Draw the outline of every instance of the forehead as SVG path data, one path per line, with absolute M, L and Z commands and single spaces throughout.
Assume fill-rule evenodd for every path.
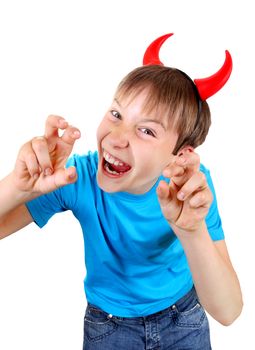
M 130 106 L 145 117 L 156 121 L 161 122 L 168 128 L 170 123 L 169 112 L 169 106 L 156 99 L 155 96 L 153 98 L 151 90 L 147 87 L 148 88 L 136 88 L 129 91 L 124 91 L 121 89 L 117 90 L 116 95 L 115 93 L 114 99 L 119 106 L 125 108 Z

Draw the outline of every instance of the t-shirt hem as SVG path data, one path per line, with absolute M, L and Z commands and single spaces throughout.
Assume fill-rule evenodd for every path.
M 130 308 L 123 306 L 121 308 L 112 303 L 105 301 L 101 298 L 91 298 L 86 292 L 87 302 L 97 307 L 107 313 L 117 317 L 143 317 L 148 316 L 161 311 L 169 307 L 174 304 L 180 299 L 188 293 L 193 287 L 193 282 L 188 284 L 173 298 L 170 297 L 165 299 L 161 302 L 147 308 L 142 307 L 148 311 L 143 311 L 135 310 L 135 307 L 130 306 Z M 95 292 L 91 295 L 95 296 Z
M 216 230 L 209 230 L 209 233 L 213 241 L 218 241 L 223 240 L 225 239 L 225 235 L 223 230 L 221 227 Z
M 31 202 L 29 202 L 25 203 L 26 206 L 36 225 L 40 228 L 42 228 L 47 222 L 47 220 L 43 219 L 41 215 L 40 214 L 39 209 L 38 211 L 36 204 L 35 206 L 32 200 Z

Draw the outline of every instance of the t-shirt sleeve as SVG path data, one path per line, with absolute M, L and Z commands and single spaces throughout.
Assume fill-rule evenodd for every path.
M 35 223 L 41 228 L 43 227 L 54 214 L 66 211 L 67 210 L 73 210 L 75 206 L 76 202 L 77 192 L 75 189 L 75 184 L 71 184 L 60 188 L 54 191 L 36 198 L 26 203 L 26 206 L 30 213 Z M 72 166 L 76 166 L 76 162 L 74 156 L 67 161 L 66 167 Z
M 213 201 L 211 205 L 208 213 L 206 217 L 206 222 L 209 233 L 213 241 L 223 240 L 224 238 L 224 232 L 222 227 L 222 223 L 218 209 L 216 194 L 210 173 L 211 172 L 202 165 L 201 166 L 201 170 L 205 175 L 207 179 L 207 182 L 213 195 Z

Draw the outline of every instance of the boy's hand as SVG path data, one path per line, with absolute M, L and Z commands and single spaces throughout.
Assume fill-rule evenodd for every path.
M 36 137 L 22 146 L 20 150 L 16 161 L 15 168 L 12 174 L 14 178 L 14 183 L 18 190 L 33 193 L 38 195 L 50 192 L 62 186 L 75 182 L 77 178 L 76 169 L 73 167 L 66 169 L 64 167 L 73 147 L 75 141 L 80 138 L 80 131 L 76 128 L 69 125 L 64 118 L 55 115 L 51 115 L 47 118 L 44 136 Z M 64 130 L 63 135 L 59 136 L 59 129 Z
M 199 156 L 190 148 L 185 148 L 178 156 L 174 157 L 172 163 L 163 171 L 163 175 L 170 178 L 170 184 L 168 184 L 164 181 L 160 181 L 157 191 L 158 196 L 162 212 L 165 217 L 173 228 L 176 234 L 183 232 L 193 232 L 199 228 L 203 223 L 213 199 L 212 194 L 207 183 L 205 175 L 199 170 L 200 164 Z

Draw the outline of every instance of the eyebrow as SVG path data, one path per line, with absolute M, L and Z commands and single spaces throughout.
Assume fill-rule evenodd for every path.
M 121 105 L 119 101 L 118 102 L 117 98 L 114 98 L 114 100 L 121 108 Z
M 161 121 L 155 119 L 145 118 L 147 119 L 143 119 L 142 122 L 150 122 L 158 124 L 166 131 L 166 127 L 165 126 Z M 119 101 L 116 99 L 118 98 L 114 98 L 114 100 L 121 108 L 121 105 Z
M 150 122 L 160 125 L 166 132 L 166 128 L 164 124 L 160 121 L 153 119 L 145 118 L 147 119 L 143 119 L 142 122 Z

